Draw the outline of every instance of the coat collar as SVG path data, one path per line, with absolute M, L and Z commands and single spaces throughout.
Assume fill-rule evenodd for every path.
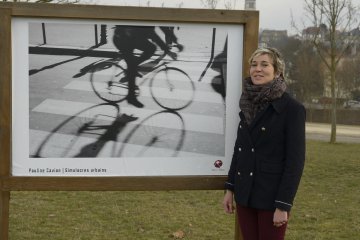
M 271 102 L 270 104 L 277 113 L 282 113 L 285 109 L 289 99 L 290 98 L 288 93 L 287 92 L 283 92 L 285 93 L 279 98 Z M 245 122 L 246 123 L 245 117 L 242 111 L 239 112 L 239 113 L 241 120 Z M 257 114 L 259 115 L 254 120 L 251 125 L 254 125 L 252 124 L 257 121 L 254 121 L 259 118 L 261 114 Z
M 289 99 L 289 97 L 288 93 L 284 92 L 284 94 L 279 98 L 271 102 L 271 104 L 277 113 L 282 113 L 285 109 L 286 106 Z

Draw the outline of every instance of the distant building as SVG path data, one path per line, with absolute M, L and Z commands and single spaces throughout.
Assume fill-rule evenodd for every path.
M 358 27 L 348 32 L 348 41 L 352 41 L 350 43 L 350 47 L 351 55 L 355 55 L 357 54 L 357 50 L 360 46 L 360 27 Z
M 264 30 L 260 32 L 259 37 L 259 46 L 262 47 L 267 47 L 272 44 L 270 43 L 285 41 L 287 37 L 287 30 Z
M 309 40 L 317 38 L 320 38 L 320 40 L 322 36 L 320 32 L 320 28 L 318 27 L 308 27 L 302 30 L 302 39 L 305 40 Z
M 360 27 L 358 27 L 350 31 L 349 32 L 348 34 L 351 36 L 353 36 L 360 37 Z
M 358 54 L 357 53 L 357 49 L 359 48 L 360 44 L 360 27 L 359 27 L 347 32 L 338 30 L 337 29 L 335 33 L 338 38 L 337 39 L 337 44 L 344 44 L 349 46 L 347 54 L 354 55 Z M 303 41 L 309 41 L 307 40 L 313 41 L 315 40 L 323 43 L 329 47 L 330 46 L 329 35 L 329 31 L 327 27 L 324 24 L 319 27 L 308 27 L 302 30 L 302 34 L 301 39 Z
M 245 5 L 244 9 L 247 10 L 256 10 L 256 0 L 245 0 Z

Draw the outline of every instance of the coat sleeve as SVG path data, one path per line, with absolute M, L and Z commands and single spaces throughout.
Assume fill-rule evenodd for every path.
M 225 183 L 225 189 L 229 190 L 233 192 L 234 192 L 235 175 L 236 171 L 237 159 L 238 148 L 239 134 L 239 127 L 241 123 L 240 122 L 238 128 L 237 133 L 237 137 L 234 146 L 233 154 L 230 167 L 228 174 L 228 178 L 226 182 Z
M 290 211 L 299 185 L 303 170 L 304 166 L 305 158 L 305 130 L 306 112 L 304 106 L 299 103 L 294 102 L 288 106 L 286 118 L 285 123 L 285 165 L 283 175 L 278 190 L 275 202 L 275 207 L 286 211 Z

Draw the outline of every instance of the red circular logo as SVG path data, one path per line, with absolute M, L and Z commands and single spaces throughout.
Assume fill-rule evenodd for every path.
M 220 160 L 216 160 L 214 163 L 214 165 L 216 168 L 220 168 L 223 164 L 224 163 Z

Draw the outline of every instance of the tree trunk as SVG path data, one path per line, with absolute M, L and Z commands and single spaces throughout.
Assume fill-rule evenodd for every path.
M 336 141 L 336 119 L 337 121 L 336 115 L 337 103 L 336 99 L 335 84 L 336 83 L 335 74 L 336 70 L 335 59 L 332 59 L 331 66 L 331 95 L 332 99 L 331 118 L 331 128 L 330 143 L 335 143 Z

